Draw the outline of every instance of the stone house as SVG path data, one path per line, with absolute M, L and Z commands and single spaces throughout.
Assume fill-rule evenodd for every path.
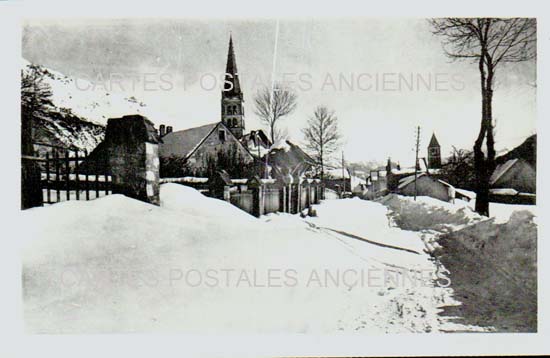
M 417 175 L 415 185 L 415 176 L 411 175 L 401 179 L 397 188 L 397 192 L 402 195 L 410 196 L 414 196 L 416 191 L 416 196 L 426 196 L 448 202 L 454 202 L 456 194 L 454 187 L 450 184 L 430 175 L 426 173 L 421 173 Z

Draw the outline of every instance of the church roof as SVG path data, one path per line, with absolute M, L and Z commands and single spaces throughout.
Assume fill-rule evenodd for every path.
M 162 137 L 162 143 L 160 146 L 160 157 L 169 157 L 173 156 L 180 157 L 187 157 L 202 141 L 205 138 L 211 133 L 220 122 L 217 122 L 189 129 L 172 132 Z
M 223 92 L 223 96 L 234 96 L 242 94 L 239 80 L 238 73 L 234 51 L 232 38 L 230 34 L 229 46 L 225 74 L 224 88 Z
M 436 139 L 435 133 L 433 133 L 428 147 L 440 147 L 440 144 L 438 142 L 437 137 Z

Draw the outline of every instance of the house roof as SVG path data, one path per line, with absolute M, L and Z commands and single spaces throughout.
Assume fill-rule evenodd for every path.
M 162 137 L 162 143 L 160 146 L 160 153 L 161 157 L 168 157 L 172 156 L 181 157 L 186 157 L 196 149 L 202 142 L 221 122 L 217 122 L 189 129 L 172 132 Z
M 270 164 L 274 166 L 279 172 L 284 173 L 281 169 L 284 169 L 292 174 L 305 170 L 310 166 L 317 164 L 314 160 L 298 146 L 287 140 L 283 144 L 282 141 L 273 145 L 274 148 L 270 151 Z
M 497 167 L 493 173 L 490 178 L 490 185 L 492 185 L 496 183 L 502 176 L 503 175 L 518 162 L 518 158 L 509 160 L 502 164 L 497 166 Z
M 399 189 L 401 189 L 414 182 L 416 176 L 412 175 L 403 178 L 399 180 L 398 190 Z M 434 182 L 438 182 L 445 186 L 450 187 L 454 187 L 452 185 L 442 180 L 438 179 L 434 179 Z M 428 176 L 428 174 L 426 173 L 421 173 L 417 175 L 417 179 L 424 176 Z
M 257 142 L 261 140 L 264 143 L 261 143 L 267 146 L 267 147 L 271 147 L 271 142 L 265 133 L 262 129 L 257 129 L 259 130 L 253 130 L 248 133 L 243 135 L 241 139 L 242 142 L 245 142 L 252 141 L 255 146 L 256 146 L 260 145 Z
M 435 133 L 433 133 L 428 147 L 440 147 L 440 145 L 435 135 Z

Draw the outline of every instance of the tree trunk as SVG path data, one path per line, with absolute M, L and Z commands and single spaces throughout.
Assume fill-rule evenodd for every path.
M 474 164 L 476 175 L 476 202 L 475 209 L 480 215 L 489 216 L 489 202 L 490 178 L 494 170 L 495 164 L 495 159 L 494 140 L 492 124 L 492 87 L 494 72 L 494 67 L 484 48 L 483 48 L 481 57 L 479 61 L 479 66 L 481 81 L 482 105 L 482 114 L 480 130 L 474 146 Z M 485 139 L 487 147 L 487 158 L 483 151 L 482 147 Z
M 21 208 L 26 209 L 43 205 L 42 200 L 42 191 L 41 186 L 40 167 L 35 160 L 24 158 L 21 161 Z M 32 121 L 31 117 L 22 113 L 21 138 L 21 154 L 24 156 L 30 157 L 34 156 L 33 139 L 33 134 Z

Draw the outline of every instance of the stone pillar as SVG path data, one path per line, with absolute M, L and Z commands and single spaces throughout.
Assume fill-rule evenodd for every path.
M 292 177 L 290 176 L 281 175 L 276 178 L 276 185 L 279 190 L 279 211 L 289 213 L 291 212 L 290 207 L 290 200 L 291 194 L 290 185 L 292 182 Z
M 301 192 L 300 187 L 301 187 L 299 183 L 294 183 L 293 186 L 293 214 L 299 213 L 301 211 L 300 206 L 301 208 Z
M 248 181 L 248 185 L 253 194 L 252 209 L 252 215 L 259 217 L 264 214 L 264 209 L 265 203 L 264 205 L 263 184 L 260 178 L 256 176 Z
M 232 182 L 230 177 L 228 173 L 224 170 L 219 170 L 214 176 L 210 178 L 208 183 L 210 195 L 212 197 L 220 199 L 227 201 L 230 201 L 230 187 L 232 186 Z
M 113 192 L 125 195 L 129 197 L 157 205 L 160 205 L 159 192 L 159 166 L 158 135 L 153 124 L 146 117 L 139 115 L 130 115 L 120 118 L 112 118 L 108 120 L 104 143 L 106 150 L 108 169 L 113 178 Z
M 303 189 L 305 190 L 306 200 L 305 204 L 305 208 L 309 208 L 311 205 L 311 190 L 309 181 L 306 179 L 303 184 Z
M 318 204 L 319 203 L 318 188 L 319 186 L 317 181 L 315 180 L 312 187 L 313 198 L 313 202 L 314 204 Z

